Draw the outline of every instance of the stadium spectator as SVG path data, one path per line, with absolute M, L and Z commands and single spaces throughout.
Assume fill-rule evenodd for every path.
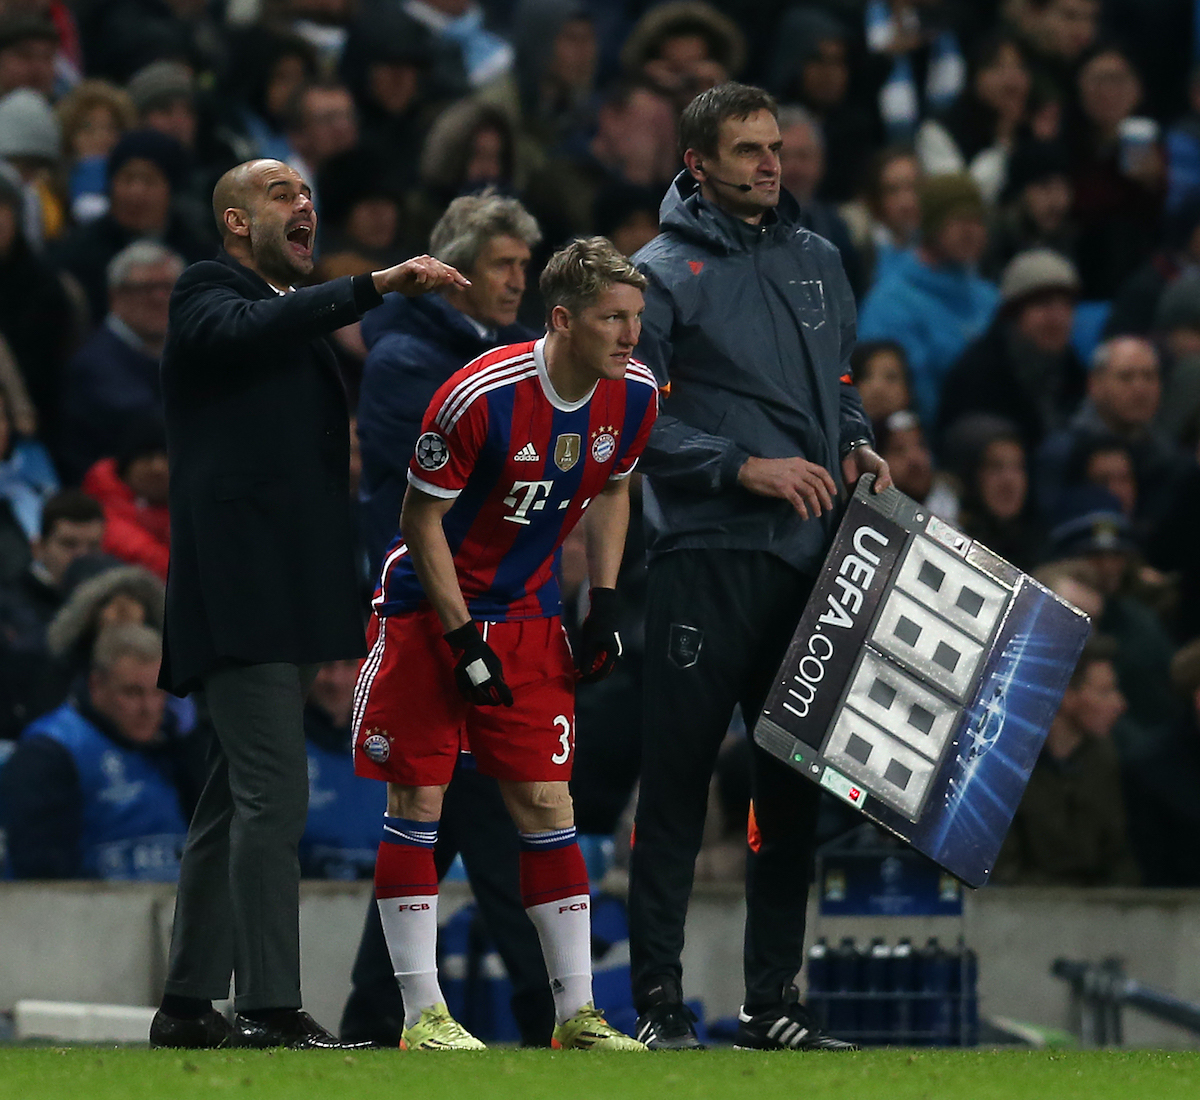
M 631 29 L 622 46 L 621 63 L 628 77 L 644 80 L 670 101 L 677 112 L 681 111 L 697 94 L 740 73 L 745 61 L 746 47 L 745 37 L 735 22 L 704 0 L 672 0 L 650 8 Z
M 165 706 L 165 694 L 156 684 L 161 654 L 161 636 L 146 625 L 125 624 L 108 627 L 98 636 L 84 692 L 26 727 L 0 776 L 10 865 L 14 877 L 43 879 L 88 878 L 110 881 L 177 881 L 188 816 L 200 790 L 202 747 L 193 738 L 180 736 Z
M 22 219 L 27 239 L 38 249 L 61 235 L 65 226 L 66 211 L 55 184 L 62 150 L 59 127 L 53 111 L 43 95 L 30 89 L 17 89 L 0 98 L 0 164 L 5 174 L 20 185 L 23 204 Z
M 1028 453 L 1020 431 L 1015 425 L 998 417 L 982 414 L 973 414 L 960 419 L 949 432 L 945 444 L 948 467 L 956 476 L 961 487 L 957 524 L 968 534 L 1011 563 L 1028 572 L 1045 559 L 1046 531 L 1034 506 L 1029 486 Z
M 140 566 L 127 566 L 106 555 L 98 554 L 79 558 L 68 570 L 64 582 L 68 598 L 48 625 L 46 642 L 50 660 L 39 695 L 45 702 L 44 710 L 49 710 L 65 701 L 70 691 L 83 685 L 97 638 L 106 627 L 121 624 L 139 624 L 148 626 L 161 633 L 164 617 L 164 586 L 162 580 Z
M 234 34 L 231 41 L 231 73 L 225 91 L 225 117 L 221 128 L 224 136 L 242 159 L 271 158 L 287 163 L 295 154 L 286 134 L 288 106 L 301 87 L 314 81 L 318 74 L 316 51 L 305 39 L 275 27 L 256 24 Z
M 298 848 L 302 877 L 347 880 L 372 878 L 378 845 L 379 821 L 387 800 L 379 784 L 355 775 L 348 747 L 352 741 L 351 720 L 359 663 L 356 659 L 325 663 L 318 669 L 304 710 L 304 728 L 308 759 L 309 803 L 305 829 Z
M 835 245 L 841 256 L 844 270 L 857 297 L 864 291 L 860 260 L 846 224 L 835 206 L 817 198 L 826 166 L 822 135 L 814 117 L 803 107 L 785 106 L 780 109 L 779 124 L 783 146 L 780 153 L 782 186 L 795 198 L 800 208 L 800 224 Z
M 48 17 L 39 14 L 7 11 L 0 18 L 0 97 L 16 89 L 23 88 L 37 92 L 48 100 L 54 98 L 56 91 L 55 58 L 59 44 L 59 31 Z
M 857 342 L 851 357 L 851 371 L 853 380 L 862 401 L 865 415 L 872 423 L 885 420 L 893 414 L 911 406 L 911 390 L 907 363 L 902 346 L 894 341 L 878 340 Z
M 1162 210 L 1165 174 L 1162 152 L 1155 141 L 1123 141 L 1123 127 L 1133 118 L 1142 98 L 1141 80 L 1123 50 L 1107 45 L 1090 54 L 1078 71 L 1079 113 L 1065 129 L 1071 150 L 1075 216 L 1080 230 L 1078 260 L 1084 283 L 1084 298 L 1105 299 L 1113 297 L 1129 272 L 1150 255 Z
M 122 135 L 135 126 L 136 110 L 126 90 L 103 80 L 84 80 L 58 103 L 56 109 L 62 133 L 62 147 L 68 173 L 68 187 L 71 219 L 78 225 L 106 213 L 109 205 L 107 190 L 107 158 Z
M 105 526 L 102 508 L 94 499 L 77 490 L 66 490 L 51 497 L 42 508 L 40 533 L 31 545 L 32 559 L 28 568 L 15 583 L 0 591 L 0 637 L 9 652 L 43 653 L 45 649 L 45 628 L 64 602 L 63 581 L 69 565 L 79 557 L 100 552 Z
M 990 241 L 981 269 L 990 278 L 999 279 L 1004 269 L 1017 254 L 1038 249 L 1050 249 L 1069 259 L 1074 259 L 1078 243 L 1078 229 L 1071 214 L 1073 196 L 1067 152 L 1057 143 L 1038 140 L 1028 140 L 1020 143 L 1010 156 L 1006 181 L 990 231 Z
M 390 266 L 412 254 L 406 231 L 405 195 L 399 178 L 391 170 L 391 161 L 378 155 L 374 149 L 361 145 L 329 157 L 318 174 L 317 190 L 321 196 L 323 213 L 320 242 L 323 264 L 344 256 L 360 256 L 369 261 L 369 269 Z
M 330 158 L 353 148 L 359 141 L 357 114 L 353 98 L 345 85 L 330 81 L 318 81 L 301 86 L 293 95 L 286 109 L 286 136 L 293 153 L 287 162 L 306 180 L 317 181 L 320 170 Z
M 1200 787 L 1200 638 L 1181 648 L 1171 663 L 1171 681 L 1182 706 L 1168 738 L 1147 756 L 1133 760 L 1125 770 L 1129 833 L 1141 872 L 1142 884 L 1149 887 L 1194 888 L 1200 886 L 1200 805 L 1195 796 Z
M 1097 41 L 1101 12 L 1101 0 L 1028 0 L 1018 6 L 1018 19 L 1036 76 L 1052 85 L 1065 102 L 1073 96 L 1075 77 L 1082 59 Z
M 107 165 L 110 208 L 104 215 L 76 228 L 59 242 L 51 257 L 79 280 L 86 292 L 93 321 L 99 325 L 110 309 L 106 278 L 108 265 L 119 252 L 138 239 L 149 237 L 176 252 L 188 263 L 213 255 L 214 247 L 172 203 L 176 194 L 186 183 L 186 153 L 176 140 L 154 130 L 134 130 L 126 133 L 112 150 Z
M 976 412 L 1001 416 L 1019 428 L 1025 452 L 1033 454 L 1049 434 L 1064 428 L 1083 400 L 1087 373 L 1071 345 L 1075 306 L 1080 288 L 1079 274 L 1071 262 L 1047 248 L 1020 253 L 1005 267 L 1000 280 L 1000 309 L 990 328 L 967 348 L 946 375 L 939 407 L 938 437 L 942 439 L 958 419 Z
M 827 13 L 809 6 L 794 6 L 785 13 L 771 41 L 766 83 L 782 103 L 795 103 L 808 109 L 819 121 L 826 153 L 826 170 L 818 197 L 833 203 L 853 200 L 863 183 L 869 161 L 885 140 L 877 112 L 865 108 L 851 95 L 850 36 L 845 25 Z
M 580 0 L 520 0 L 514 19 L 514 36 L 518 93 L 523 130 L 545 151 L 584 143 L 593 126 L 597 104 L 598 41 L 595 24 L 588 4 Z
M 1132 759 L 1160 741 L 1175 713 L 1167 674 L 1174 647 L 1158 616 L 1130 593 L 1137 550 L 1129 524 L 1115 496 L 1096 486 L 1084 486 L 1062 495 L 1049 536 L 1049 559 L 1058 562 L 1082 559 L 1091 584 L 1103 599 L 1103 607 L 1094 620 L 1094 629 L 1115 639 L 1118 647 L 1113 659 L 1119 684 L 1128 706 L 1128 714 L 1116 732 L 1117 751 L 1124 760 Z
M 12 182 L 0 173 L 0 330 L 23 389 L 33 408 L 21 411 L 17 394 L 8 391 L 9 405 L 18 431 L 25 436 L 40 433 L 42 441 L 54 441 L 58 437 L 63 368 L 80 326 L 82 307 L 74 308 L 63 278 L 30 247 L 21 224 L 22 194 Z
M 1200 197 L 1200 65 L 1194 65 L 1188 79 L 1187 92 L 1187 110 L 1168 130 L 1165 136 L 1165 146 L 1167 165 L 1167 187 L 1166 206 L 1168 214 L 1178 209 L 1188 200 Z
M 46 450 L 36 438 L 24 437 L 17 432 L 13 416 L 12 403 L 5 388 L 0 385 L 0 499 L 5 503 L 4 533 L 0 540 L 0 587 L 13 583 L 31 561 L 30 543 L 36 539 L 41 528 L 42 511 L 46 501 L 59 487 L 57 474 Z
M 1105 326 L 1106 336 L 1129 334 L 1145 336 L 1153 331 L 1156 312 L 1164 292 L 1182 276 L 1200 267 L 1200 194 L 1186 200 L 1166 218 L 1163 245 L 1141 265 L 1125 271 Z
M 920 168 L 914 153 L 902 147 L 888 147 L 876 154 L 868 165 L 860 199 L 842 206 L 841 211 L 859 255 L 865 281 L 868 289 L 891 271 L 893 261 L 916 244 L 920 218 L 919 184 Z
M 675 122 L 669 101 L 648 85 L 622 83 L 608 89 L 598 110 L 595 134 L 581 153 L 553 156 L 531 178 L 525 192 L 528 203 L 550 241 L 593 232 L 595 199 L 602 188 L 621 182 L 661 190 L 676 169 L 676 153 L 674 147 Z
M 1153 330 L 1156 341 L 1162 350 L 1167 367 L 1157 423 L 1167 438 L 1178 445 L 1184 445 L 1189 434 L 1200 421 L 1200 271 L 1189 271 L 1174 282 L 1164 291 L 1156 309 Z
M 935 465 L 933 455 L 918 416 L 911 410 L 903 409 L 874 424 L 877 450 L 887 463 L 896 487 L 940 518 L 953 522 L 957 520 L 959 508 L 957 487 Z
M 159 363 L 166 336 L 170 293 L 185 265 L 181 256 L 150 240 L 139 240 L 123 248 L 110 262 L 106 272 L 109 306 L 104 322 L 68 363 L 65 373 L 61 441 L 56 449 L 62 474 L 69 483 L 78 483 L 97 460 L 119 454 L 131 427 L 148 418 L 162 415 Z
M 159 131 L 176 140 L 193 157 L 197 151 L 199 118 L 195 77 L 190 67 L 181 62 L 166 59 L 153 62 L 138 70 L 129 81 L 126 88 L 137 113 L 137 127 Z
M 169 558 L 168 469 L 166 441 L 160 414 L 128 421 L 116 456 L 100 459 L 87 471 L 82 484 L 83 490 L 100 502 L 105 511 L 105 532 L 101 550 L 124 562 L 145 567 L 165 582 Z
M 905 348 L 913 380 L 915 406 L 924 423 L 935 423 L 944 377 L 966 346 L 987 328 L 993 317 L 998 299 L 997 288 L 974 272 L 987 244 L 984 205 L 977 185 L 968 174 L 952 174 L 925 180 L 921 186 L 921 244 L 913 251 L 899 256 L 887 276 L 876 283 L 863 302 L 858 329 L 861 339 L 895 339 Z
M 1110 639 L 1093 637 L 1088 643 L 1074 671 L 996 863 L 992 878 L 994 884 L 1023 885 L 1092 886 L 1138 885 L 1138 869 L 1129 843 L 1118 757 L 1111 740 L 1112 729 L 1126 707 L 1113 666 L 1116 646 Z
M 776 102 L 759 88 L 728 82 L 702 94 L 683 112 L 679 142 L 686 164 L 663 199 L 662 232 L 634 258 L 651 280 L 638 355 L 671 390 L 644 457 L 644 507 L 650 563 L 645 665 L 647 686 L 641 779 L 631 866 L 630 937 L 637 1032 L 652 1048 L 686 1049 L 700 1046 L 683 995 L 680 950 L 713 767 L 736 704 L 752 726 L 791 634 L 837 520 L 832 496 L 864 472 L 878 473 L 880 489 L 888 485 L 887 466 L 868 444 L 872 434 L 847 373 L 853 342 L 853 298 L 834 247 L 798 226 L 799 206 L 781 186 Z M 798 1001 L 793 979 L 800 966 L 805 902 L 815 841 L 818 798 L 803 780 L 754 747 L 752 778 L 760 844 L 747 860 L 746 997 L 737 1032 L 738 1045 L 760 1048 L 846 1048 L 821 1032 Z
M 1061 491 L 1067 460 L 1084 436 L 1111 434 L 1125 441 L 1132 449 L 1137 480 L 1138 520 L 1147 529 L 1158 523 L 1176 484 L 1189 466 L 1155 423 L 1163 390 L 1158 353 L 1147 340 L 1128 336 L 1109 339 L 1096 350 L 1087 380 L 1087 398 L 1067 426 L 1045 438 L 1037 462 L 1039 504 L 1046 515 L 1055 515 L 1056 498 Z
M 597 234 L 609 238 L 622 254 L 631 256 L 657 235 L 660 196 L 651 188 L 617 181 L 605 185 L 597 192 L 593 208 L 593 219 Z
M 1015 36 L 1001 33 L 984 42 L 973 58 L 966 89 L 940 117 L 924 120 L 916 134 L 916 151 L 926 176 L 967 171 L 975 179 L 987 204 L 994 204 L 1006 184 L 1009 158 L 1027 122 L 1031 76 Z
M 380 174 L 397 180 L 407 189 L 418 183 L 418 161 L 427 130 L 439 111 L 468 91 L 459 48 L 452 43 L 440 42 L 430 30 L 398 8 L 376 5 L 368 7 L 352 27 L 337 72 L 355 97 L 362 141 L 380 161 Z
M 79 25 L 86 71 L 89 76 L 101 77 L 123 86 L 131 77 L 145 66 L 161 59 L 179 60 L 188 64 L 194 72 L 208 74 L 222 70 L 226 52 L 226 35 L 216 13 L 194 0 L 108 0 L 80 8 Z

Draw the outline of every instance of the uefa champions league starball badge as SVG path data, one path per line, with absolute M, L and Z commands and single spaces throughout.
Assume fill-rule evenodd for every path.
M 761 747 L 907 842 L 972 887 L 987 880 L 1089 630 L 1087 616 L 987 549 L 893 488 L 871 495 L 872 476 L 865 474 L 851 500 L 753 735 Z

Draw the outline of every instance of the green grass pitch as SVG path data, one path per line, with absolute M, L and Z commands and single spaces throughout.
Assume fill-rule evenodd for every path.
M 980 1051 L 880 1050 L 851 1054 L 758 1053 L 723 1050 L 683 1053 L 599 1054 L 498 1049 L 480 1053 L 428 1054 L 374 1051 L 346 1055 L 333 1052 L 180 1052 L 87 1046 L 0 1048 L 0 1098 L 18 1100 L 337 1100 L 689 1100 L 730 1097 L 879 1100 L 1163 1100 L 1200 1098 L 1200 1053 L 1152 1051 Z

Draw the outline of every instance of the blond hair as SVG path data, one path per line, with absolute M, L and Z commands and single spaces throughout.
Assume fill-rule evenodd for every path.
M 595 303 L 604 292 L 615 284 L 624 283 L 644 292 L 649 282 L 606 237 L 597 236 L 589 238 L 577 238 L 552 256 L 541 274 L 539 285 L 548 318 L 556 306 L 562 306 L 574 314 Z

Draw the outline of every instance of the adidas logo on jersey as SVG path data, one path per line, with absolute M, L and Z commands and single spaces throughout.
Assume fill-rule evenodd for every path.
M 514 461 L 531 462 L 542 460 L 531 442 L 525 445 L 518 451 L 514 457 Z

